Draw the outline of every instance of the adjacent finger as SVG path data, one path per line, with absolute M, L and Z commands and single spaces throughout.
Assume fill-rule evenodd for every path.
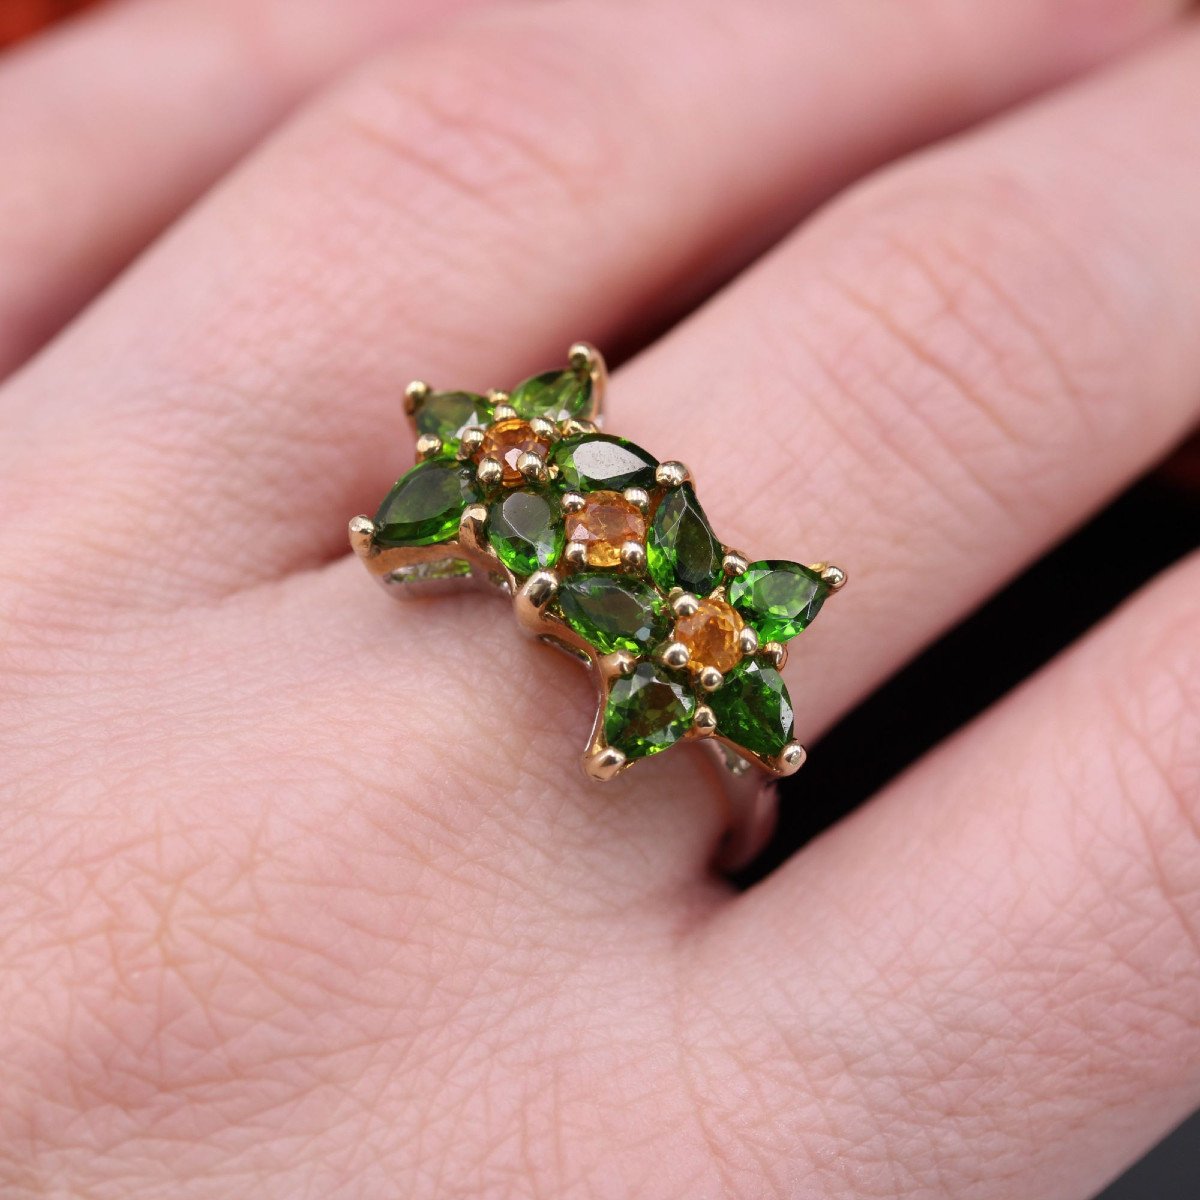
M 1162 46 L 998 123 L 888 171 L 843 199 L 693 319 L 617 376 L 611 390 L 610 425 L 692 466 L 717 534 L 754 558 L 834 561 L 849 571 L 850 583 L 793 648 L 789 675 L 800 737 L 814 737 L 836 716 L 1159 457 L 1195 422 L 1200 405 L 1200 226 L 1194 218 L 1200 203 L 1200 26 L 1194 25 Z
M 1 475 L 13 493 L 6 541 L 12 561 L 28 561 L 46 525 L 24 473 L 30 470 L 60 495 L 87 488 L 89 531 L 73 543 L 63 579 L 42 563 L 38 575 L 57 591 L 87 577 L 92 604 L 98 593 L 154 606 L 217 595 L 340 552 L 345 516 L 374 502 L 402 459 L 387 431 L 399 430 L 398 391 L 415 374 L 457 386 L 510 382 L 582 335 L 604 340 L 647 322 L 671 290 L 732 265 L 728 245 L 753 248 L 802 209 L 869 165 L 1077 69 L 1167 19 L 1167 3 L 1057 5 L 1045 0 L 980 4 L 967 20 L 938 0 L 897 7 L 867 1 L 810 7 L 760 0 L 737 11 L 738 54 L 729 54 L 729 6 L 664 1 L 621 9 L 584 3 L 517 8 L 385 59 L 305 116 L 178 230 L 52 353 L 21 378 L 9 398 L 11 458 Z
M 718 1048 L 709 1069 L 728 1084 L 728 1063 L 753 1045 L 743 1082 L 706 1092 L 725 1130 L 764 1131 L 795 1158 L 819 1149 L 809 1186 L 829 1198 L 885 1193 L 911 1199 L 1084 1200 L 1200 1103 L 1200 638 L 1200 558 L 1158 582 L 1095 634 L 744 898 L 712 927 L 703 952 L 712 1008 L 708 1017 L 684 1021 L 699 1046 Z M 749 1002 L 744 980 L 757 980 Z M 754 1164 L 768 1159 L 757 1144 Z
M 433 0 L 349 0 L 126 0 L 64 25 L 0 59 L 0 158 L 5 168 L 0 194 L 0 377 L 57 330 L 155 234 L 308 91 L 384 39 L 430 22 L 463 3 L 438 4 Z

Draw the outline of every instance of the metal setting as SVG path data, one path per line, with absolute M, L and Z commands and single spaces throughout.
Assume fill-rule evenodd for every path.
M 567 489 L 560 472 L 557 442 L 596 433 L 607 379 L 603 358 L 592 346 L 580 342 L 571 346 L 560 392 L 543 391 L 535 405 L 528 398 L 548 377 L 535 377 L 511 392 L 495 390 L 478 399 L 483 425 L 460 428 L 430 420 L 416 444 L 419 463 L 445 462 L 468 481 L 456 527 L 447 533 L 440 513 L 433 541 L 420 528 L 406 540 L 388 524 L 387 501 L 375 520 L 360 515 L 349 522 L 350 545 L 371 574 L 403 595 L 426 595 L 472 583 L 509 594 L 518 624 L 533 636 L 565 650 L 589 665 L 596 687 L 597 711 L 581 763 L 589 779 L 609 782 L 641 759 L 677 743 L 704 742 L 727 778 L 738 827 L 725 860 L 744 858 L 771 823 L 770 781 L 796 772 L 806 759 L 802 745 L 791 739 L 790 700 L 775 671 L 787 663 L 786 639 L 805 627 L 825 598 L 845 586 L 846 572 L 828 563 L 781 565 L 804 578 L 814 597 L 812 609 L 790 625 L 750 623 L 744 606 L 748 586 L 741 579 L 753 565 L 757 575 L 780 564 L 749 561 L 742 552 L 717 544 L 719 574 L 702 595 L 663 582 L 663 559 L 648 559 L 654 516 L 665 495 L 693 481 L 686 465 L 673 459 L 652 464 L 620 491 L 644 523 L 644 531 L 609 515 L 589 514 L 586 492 L 605 490 L 603 481 Z M 628 650 L 594 645 L 567 618 L 567 582 L 578 572 L 590 572 L 582 587 L 601 575 L 627 581 L 628 596 L 654 596 L 668 633 L 655 644 L 625 640 Z M 513 568 L 526 560 L 503 553 L 490 526 L 497 502 L 515 489 L 534 493 L 533 510 L 559 526 L 570 517 L 590 540 L 563 540 L 527 574 Z M 687 720 L 660 725 L 661 744 L 638 742 L 618 723 L 611 746 L 612 711 L 624 716 L 629 710 L 609 706 L 614 687 L 620 685 L 624 701 L 648 680 L 669 696 L 686 698 Z M 768 675 L 779 694 L 783 737 L 743 734 L 746 711 L 724 697 Z M 489 428 L 516 417 L 525 422 L 539 445 L 528 450 L 529 441 L 505 451 L 509 469 L 494 452 L 481 454 Z M 404 410 L 410 419 L 446 398 L 418 380 L 404 392 Z M 623 538 L 587 521 L 614 521 Z M 584 404 L 560 402 L 559 394 L 587 397 Z M 670 566 L 667 582 L 691 578 Z M 746 676 L 746 663 L 761 664 Z

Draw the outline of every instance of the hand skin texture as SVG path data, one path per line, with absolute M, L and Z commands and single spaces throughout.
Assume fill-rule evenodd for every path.
M 397 399 L 407 378 L 497 386 L 557 360 L 573 338 L 642 349 L 613 374 L 611 428 L 690 463 L 721 533 L 765 557 L 826 553 L 851 569 L 851 585 L 791 656 L 798 731 L 807 741 L 1188 434 L 1200 402 L 1200 25 L 1174 0 L 600 0 L 450 5 L 422 0 L 126 0 L 0 57 L 0 795 L 0 1193 L 5 1199 L 538 1200 L 1084 1200 L 1200 1103 L 1200 562 L 1184 562 L 1036 677 L 758 885 L 739 896 L 707 869 L 722 821 L 713 779 L 684 752 L 650 762 L 600 790 L 575 771 L 590 706 L 585 674 L 519 637 L 502 603 L 482 597 L 394 607 L 347 556 L 344 529 L 411 460 Z

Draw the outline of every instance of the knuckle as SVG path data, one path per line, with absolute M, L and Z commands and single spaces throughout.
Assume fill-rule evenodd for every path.
M 854 193 L 814 231 L 819 280 L 814 298 L 824 311 L 816 320 L 824 348 L 820 365 L 862 422 L 838 422 L 857 442 L 855 450 L 893 466 L 898 455 L 925 487 L 967 474 L 1007 518 L 1018 520 L 1032 509 L 1029 492 L 1048 487 L 1047 461 L 1101 426 L 1111 438 L 1138 358 L 1128 352 L 1131 333 L 1109 308 L 1086 260 L 1074 252 L 1053 201 L 1019 175 L 1001 168 L 965 170 L 933 162 L 898 169 Z
M 419 56 L 403 51 L 372 62 L 334 101 L 335 123 L 349 128 L 358 147 L 368 146 L 365 170 L 389 196 L 402 195 L 410 209 L 430 220 L 441 220 L 447 204 L 464 204 L 478 216 L 503 220 L 508 237 L 528 226 L 531 236 L 546 218 L 549 202 L 560 203 L 564 195 L 574 205 L 588 205 L 598 176 L 615 151 L 601 122 L 586 120 L 600 98 L 587 92 L 595 86 L 576 66 L 586 54 L 586 45 L 574 43 L 567 31 L 530 22 L 517 27 L 490 25 L 471 28 L 450 39 L 430 42 Z M 386 163 L 379 173 L 380 154 Z

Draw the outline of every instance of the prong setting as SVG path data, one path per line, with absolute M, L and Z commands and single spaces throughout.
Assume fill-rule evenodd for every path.
M 612 779 L 625 767 L 627 762 L 625 754 L 614 747 L 603 747 L 585 758 L 583 765 L 585 773 L 595 782 L 606 782 Z
M 443 446 L 442 439 L 435 434 L 423 434 L 417 440 L 415 449 L 418 460 L 424 461 L 437 456 L 441 453 Z
M 424 381 L 414 380 L 407 385 L 404 394 L 404 408 L 407 416 L 413 416 L 418 408 L 428 396 L 431 390 L 430 385 Z
M 476 474 L 479 482 L 486 487 L 493 487 L 498 485 L 503 481 L 504 473 L 503 467 L 499 460 L 491 457 L 485 457 L 478 463 Z
M 665 488 L 677 488 L 688 482 L 691 478 L 688 468 L 681 462 L 670 460 L 658 465 L 655 471 L 656 483 Z
M 485 438 L 485 431 L 482 427 L 472 426 L 463 430 L 459 440 L 458 458 L 463 459 L 472 458 L 481 448 Z
M 735 551 L 729 551 L 723 556 L 722 567 L 726 575 L 733 578 L 743 574 L 747 569 L 749 564 L 745 556 Z
M 645 489 L 638 487 L 629 487 L 624 490 L 623 494 L 626 499 L 643 513 L 648 511 L 650 504 L 650 498 Z
M 707 705 L 698 705 L 694 713 L 692 723 L 694 730 L 702 736 L 711 735 L 717 729 L 717 717 L 712 708 Z
M 778 757 L 777 768 L 780 774 L 784 776 L 794 774 L 803 766 L 807 758 L 807 753 L 804 747 L 797 741 L 792 741 L 786 745 Z
M 586 499 L 581 493 L 574 491 L 568 491 L 563 493 L 560 499 L 560 507 L 564 513 L 569 514 L 581 511 L 586 506 Z
M 541 456 L 530 451 L 520 453 L 516 463 L 517 469 L 525 480 L 532 483 L 544 483 L 548 477 L 546 462 Z
M 663 664 L 669 668 L 679 670 L 686 668 L 690 660 L 690 650 L 686 645 L 680 642 L 672 642 L 662 649 L 660 657 Z
M 493 410 L 493 420 L 497 423 L 501 421 L 515 419 L 518 417 L 517 410 L 507 403 L 507 395 L 504 393 L 500 393 L 504 398 L 502 401 L 498 400 Z
M 769 642 L 761 647 L 762 652 L 777 670 L 781 670 L 786 664 L 788 653 L 787 648 L 784 644 L 777 642 Z
M 739 649 L 744 656 L 754 655 L 759 650 L 759 639 L 756 631 L 749 626 L 743 626 L 738 636 Z
M 677 616 L 684 617 L 694 615 L 699 607 L 699 599 L 691 593 L 683 592 L 673 598 L 672 603 L 673 610 Z
M 706 692 L 713 692 L 720 688 L 724 681 L 724 675 L 714 667 L 709 666 L 703 668 L 699 674 L 699 684 Z
M 371 557 L 377 550 L 374 541 L 376 527 L 373 521 L 364 515 L 360 515 L 351 519 L 349 523 L 349 535 L 352 548 L 357 556 L 364 559 Z
M 558 591 L 559 581 L 553 572 L 542 570 L 531 575 L 521 589 L 524 596 L 533 606 L 539 609 L 543 608 L 553 600 Z
M 620 548 L 620 559 L 623 566 L 631 570 L 642 570 L 646 564 L 646 554 L 645 547 L 638 541 L 625 541 Z
M 573 566 L 582 566 L 586 564 L 587 554 L 587 544 L 581 541 L 571 541 L 566 544 L 563 555 L 566 561 Z

